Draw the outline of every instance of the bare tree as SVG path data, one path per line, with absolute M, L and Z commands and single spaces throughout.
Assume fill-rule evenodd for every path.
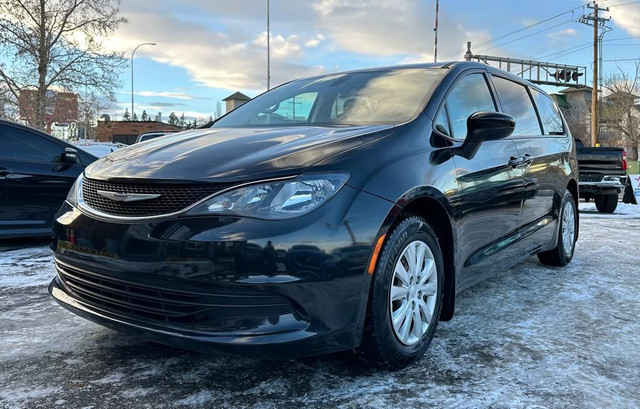
M 101 112 L 102 112 L 110 106 L 110 102 L 102 97 L 98 95 L 90 93 L 82 93 L 79 101 L 78 114 L 78 120 L 84 131 L 77 136 L 84 138 L 91 139 L 96 139 L 95 125 L 97 124 L 97 119 Z
M 640 62 L 636 64 L 635 71 L 631 74 L 624 71 L 618 66 L 618 73 L 611 74 L 602 82 L 607 95 L 603 98 L 602 105 L 602 113 L 601 118 L 603 125 L 620 133 L 628 153 L 630 160 L 638 160 L 638 149 L 640 146 L 640 115 L 638 102 L 640 98 Z
M 589 146 L 591 142 L 590 129 L 590 123 L 589 119 L 590 117 L 586 111 L 571 106 L 569 109 L 563 109 L 563 114 L 564 116 L 570 131 L 573 137 L 579 139 L 587 146 Z
M 117 87 L 119 80 L 119 70 L 126 64 L 121 53 L 105 51 L 100 39 L 108 37 L 126 20 L 118 16 L 120 0 L 0 0 L 0 54 L 6 57 L 4 64 L 0 63 L 0 85 L 4 84 L 14 104 L 19 105 L 21 91 L 30 90 L 36 94 L 33 103 L 33 113 L 30 118 L 30 124 L 44 130 L 46 123 L 46 112 L 53 109 L 51 98 L 47 96 L 52 90 L 63 91 L 86 90 L 109 99 L 114 99 L 113 89 Z

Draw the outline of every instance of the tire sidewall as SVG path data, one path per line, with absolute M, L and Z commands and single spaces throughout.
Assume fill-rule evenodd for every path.
M 374 289 L 375 295 L 372 300 L 377 304 L 373 306 L 373 312 L 376 316 L 375 322 L 378 324 L 375 330 L 380 332 L 380 338 L 388 343 L 392 353 L 409 358 L 418 358 L 424 354 L 432 339 L 436 329 L 441 309 L 444 274 L 444 266 L 441 251 L 436 236 L 426 222 L 417 217 L 407 219 L 398 225 L 397 229 L 392 234 L 385 246 L 374 275 Z M 389 300 L 391 285 L 395 266 L 407 245 L 416 240 L 424 242 L 429 248 L 433 254 L 436 266 L 437 282 L 436 305 L 431 323 L 419 342 L 413 345 L 405 345 L 399 341 L 394 331 L 390 313 Z

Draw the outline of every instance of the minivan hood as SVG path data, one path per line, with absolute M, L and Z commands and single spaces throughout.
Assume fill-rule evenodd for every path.
M 318 161 L 391 133 L 394 125 L 376 125 L 349 127 L 301 127 L 255 128 L 213 128 L 194 130 L 166 136 L 119 150 L 97 161 L 85 170 L 87 178 L 103 180 L 142 179 L 229 182 L 272 178 L 301 172 Z

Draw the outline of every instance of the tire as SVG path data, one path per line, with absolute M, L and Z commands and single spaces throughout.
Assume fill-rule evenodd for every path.
M 425 220 L 419 217 L 411 216 L 401 221 L 393 230 L 387 238 L 373 275 L 362 344 L 358 350 L 370 361 L 393 370 L 401 369 L 418 360 L 425 352 L 430 344 L 436 329 L 442 307 L 444 271 L 442 253 L 435 233 Z M 392 320 L 392 314 L 397 314 L 395 326 Z M 415 257 L 416 262 L 409 264 L 410 257 Z M 422 251 L 423 257 L 418 256 Z
M 618 194 L 608 194 L 606 195 L 599 195 L 595 196 L 595 201 L 596 207 L 599 212 L 606 213 L 613 213 L 617 207 L 618 199 Z
M 577 240 L 578 226 L 578 219 L 577 210 L 574 199 L 569 191 L 565 190 L 562 202 L 559 219 L 559 229 L 556 247 L 549 251 L 543 252 L 538 254 L 538 258 L 541 263 L 547 265 L 560 267 L 565 266 L 572 260 L 575 250 L 575 244 Z

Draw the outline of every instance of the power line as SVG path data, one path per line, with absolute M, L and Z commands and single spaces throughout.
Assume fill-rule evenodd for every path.
M 592 42 L 587 42 L 589 43 L 584 43 L 580 45 L 572 47 L 542 56 L 540 59 L 544 59 L 553 57 L 554 58 L 561 56 L 570 54 L 592 46 Z
M 617 4 L 606 4 L 607 7 L 616 7 L 623 6 L 640 3 L 640 1 L 630 1 L 632 2 L 628 2 Z
M 500 44 L 478 51 L 479 53 L 483 53 L 490 50 L 521 40 L 553 29 L 571 22 L 573 22 L 573 20 L 569 20 L 541 30 L 532 33 Z
M 579 9 L 584 9 L 585 6 L 579 6 L 574 8 L 550 17 L 544 19 L 535 23 L 526 26 L 516 30 L 512 31 L 491 39 L 474 45 L 474 46 L 481 47 L 493 43 L 502 39 L 526 30 L 530 29 L 539 25 L 555 19 L 569 13 L 573 13 L 575 11 Z M 444 60 L 452 57 L 458 55 L 458 51 L 451 53 L 444 56 Z

